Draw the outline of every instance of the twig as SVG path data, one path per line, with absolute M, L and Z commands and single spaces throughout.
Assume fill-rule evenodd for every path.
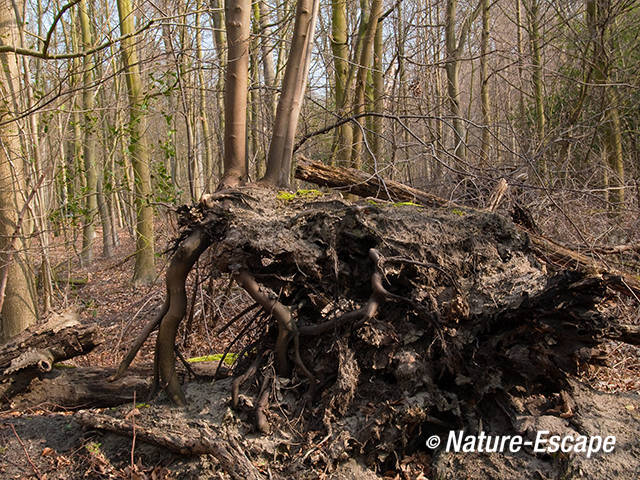
M 256 320 L 260 314 L 260 310 L 247 323 L 240 331 L 236 336 L 229 344 L 225 350 L 219 362 L 214 375 L 216 378 L 220 369 L 226 357 L 232 348 L 239 339 L 243 337 L 246 332 L 249 328 Z
M 193 369 L 190 364 L 185 358 L 180 351 L 176 345 L 174 349 L 176 354 L 176 355 L 181 361 L 188 372 L 194 379 L 196 379 L 200 377 Z
M 243 310 L 226 323 L 217 333 L 218 337 L 220 335 L 234 323 L 242 317 L 247 314 L 254 310 L 256 308 L 260 306 L 258 303 L 254 303 Z
M 13 433 L 19 442 L 25 454 L 27 460 L 35 474 L 38 479 L 41 480 L 43 479 L 42 475 L 39 470 L 33 462 L 30 456 L 27 451 L 26 447 L 22 440 L 18 434 L 13 424 L 9 424 L 11 429 L 12 429 Z
M 152 19 L 134 32 L 129 34 L 123 35 L 113 40 L 108 40 L 97 46 L 83 51 L 63 54 L 50 54 L 46 51 L 41 51 L 7 45 L 0 45 L 0 53 L 14 53 L 18 55 L 22 55 L 49 60 L 57 60 L 79 58 L 88 56 L 98 52 L 114 44 L 136 36 L 148 29 L 153 25 L 154 21 Z
M 131 413 L 132 427 L 132 436 L 131 459 L 131 466 L 132 472 L 135 467 L 134 456 L 135 447 L 136 439 L 136 426 L 135 422 L 136 404 L 136 393 L 134 390 L 133 399 L 133 409 Z

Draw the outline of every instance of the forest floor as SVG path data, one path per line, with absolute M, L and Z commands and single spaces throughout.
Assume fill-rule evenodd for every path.
M 130 438 L 82 428 L 71 412 L 58 411 L 53 404 L 27 410 L 0 412 L 0 479 L 35 478 L 46 479 L 102 478 L 153 479 L 230 478 L 216 466 L 216 461 L 210 456 L 183 457 Z M 56 311 L 76 312 L 83 323 L 98 323 L 105 341 L 91 353 L 66 362 L 70 365 L 116 367 L 138 331 L 159 308 L 163 300 L 165 256 L 158 256 L 158 279 L 151 287 L 135 288 L 131 282 L 133 267 L 133 241 L 128 232 L 123 230 L 119 234 L 121 242 L 113 258 L 105 259 L 96 251 L 96 259 L 89 267 L 81 267 L 61 238 L 54 239 L 56 247 L 52 259 L 55 265 L 69 260 L 73 276 L 87 278 L 87 284 L 68 288 L 62 302 L 59 295 Z M 607 342 L 602 366 L 586 368 L 576 385 L 576 392 L 586 395 L 587 387 L 595 389 L 590 395 L 602 395 L 591 418 L 592 426 L 586 430 L 605 431 L 609 429 L 637 438 L 637 424 L 640 413 L 640 349 L 618 342 Z M 336 471 L 326 477 L 320 472 L 310 472 L 307 478 L 373 478 L 422 480 L 436 478 L 548 478 L 541 466 L 537 477 L 521 471 L 520 459 L 514 457 L 510 469 L 493 471 L 485 465 L 481 468 L 475 465 L 480 455 L 459 455 L 441 459 L 449 465 L 449 471 L 466 472 L 457 476 L 442 475 L 432 471 L 429 450 L 424 450 L 396 460 L 396 468 L 376 474 L 349 460 Z M 231 328 L 220 338 L 213 335 L 216 325 L 207 324 L 196 317 L 188 341 L 182 346 L 186 358 L 222 353 L 235 333 Z M 188 391 L 199 399 L 195 410 L 206 408 L 226 412 L 230 386 L 225 379 L 212 388 L 195 385 Z M 249 303 L 244 292 L 233 287 L 222 311 L 214 315 L 219 326 Z M 158 238 L 157 253 L 165 250 L 177 232 L 175 226 L 168 222 L 157 225 Z M 153 358 L 153 335 L 139 353 L 135 365 L 151 365 Z M 638 478 L 640 466 L 631 457 L 621 461 L 630 473 L 628 478 Z M 228 284 L 220 282 L 217 286 L 222 295 Z M 620 411 L 634 421 L 620 421 Z M 152 407 L 140 402 L 134 411 Z M 259 434 L 249 441 L 259 442 Z M 266 473 L 268 466 L 264 465 L 260 468 Z
M 130 439 L 83 429 L 74 419 L 72 412 L 60 411 L 55 405 L 45 404 L 29 410 L 0 412 L 0 479 L 38 478 L 42 479 L 111 478 L 144 479 L 201 478 L 198 468 L 188 466 L 191 462 L 199 463 L 198 458 L 185 461 L 160 449 L 140 443 L 132 447 Z M 61 314 L 77 315 L 82 323 L 99 325 L 103 342 L 88 354 L 63 362 L 70 367 L 102 367 L 115 368 L 129 348 L 131 341 L 160 307 L 164 298 L 164 275 L 167 264 L 167 256 L 162 254 L 169 246 L 176 233 L 175 225 L 169 221 L 156 224 L 157 281 L 146 287 L 136 287 L 132 284 L 134 240 L 126 228 L 119 231 L 120 244 L 111 258 L 101 256 L 101 230 L 96 231 L 97 245 L 95 259 L 91 265 L 82 266 L 75 255 L 71 255 L 74 249 L 61 237 L 54 237 L 51 259 L 52 265 L 64 268 L 70 266 L 71 277 L 83 281 L 77 285 L 68 285 L 65 290 L 58 290 L 52 315 Z M 187 358 L 211 355 L 222 352 L 234 334 L 233 327 L 220 337 L 213 337 L 214 325 L 195 322 L 187 343 L 182 343 L 182 351 Z M 247 300 L 234 288 L 224 310 L 218 316 L 219 323 L 246 306 Z M 151 367 L 153 361 L 153 351 L 156 336 L 154 332 L 134 360 L 133 366 Z M 133 450 L 135 459 L 132 468 L 131 457 Z M 74 251 L 79 252 L 79 242 Z

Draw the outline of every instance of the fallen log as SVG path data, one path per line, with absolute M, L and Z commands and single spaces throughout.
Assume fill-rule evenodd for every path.
M 159 427 L 138 422 L 134 423 L 135 419 L 135 411 L 126 418 L 120 418 L 93 411 L 81 411 L 76 413 L 75 418 L 83 425 L 88 428 L 104 430 L 126 436 L 134 435 L 141 441 L 162 447 L 172 452 L 182 455 L 194 455 L 211 454 L 216 458 L 226 473 L 236 480 L 263 480 L 264 478 L 233 440 L 220 439 L 218 433 L 205 428 L 194 428 L 183 425 L 179 425 L 173 430 L 163 426 Z
M 73 410 L 91 408 L 106 408 L 132 402 L 135 397 L 139 401 L 147 401 L 152 390 L 153 367 L 149 365 L 128 370 L 126 375 L 114 380 L 115 368 L 77 367 L 66 365 L 56 365 L 49 371 L 43 372 L 33 368 L 3 377 L 0 383 L 0 407 L 4 409 L 46 408 L 56 410 Z M 193 364 L 190 368 L 201 379 L 227 378 L 230 374 L 230 369 L 217 369 L 217 362 L 203 362 L 207 364 Z M 188 373 L 181 369 L 178 375 L 182 381 Z
M 103 342 L 97 324 L 80 324 L 75 314 L 67 312 L 55 315 L 47 322 L 29 328 L 0 347 L 0 406 L 5 409 L 44 406 L 57 409 L 70 409 L 85 408 L 89 406 L 113 406 L 132 400 L 135 391 L 139 397 L 143 397 L 149 393 L 149 378 L 151 370 L 132 374 L 118 382 L 110 383 L 106 380 L 113 371 L 99 368 L 77 368 L 66 365 L 56 366 L 55 364 L 88 353 Z
M 102 343 L 96 324 L 80 324 L 74 314 L 55 315 L 49 322 L 31 327 L 10 340 L 0 347 L 0 374 L 5 375 L 12 374 L 24 369 L 37 368 L 43 371 L 49 371 L 54 363 L 69 359 L 89 352 Z
M 326 165 L 319 162 L 310 162 L 302 160 L 298 162 L 295 174 L 296 178 L 321 186 L 333 188 L 362 197 L 374 197 L 397 202 L 412 202 L 431 207 L 456 206 L 453 203 L 429 193 L 414 188 L 392 180 L 385 179 L 377 174 L 372 174 L 353 169 Z
M 5 378 L 0 385 L 0 403 L 4 408 L 15 409 L 33 408 L 38 407 L 57 410 L 71 410 L 94 407 L 110 407 L 133 401 L 134 397 L 143 400 L 150 394 L 152 370 L 135 370 L 115 382 L 108 382 L 108 377 L 114 373 L 114 369 L 96 368 L 87 367 L 81 368 L 63 366 L 54 368 L 50 371 L 43 373 L 32 370 L 10 378 Z

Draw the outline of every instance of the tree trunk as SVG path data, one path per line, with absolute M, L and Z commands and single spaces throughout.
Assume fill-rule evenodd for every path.
M 202 195 L 202 179 L 201 157 L 196 150 L 197 123 L 198 124 L 191 97 L 187 98 L 187 93 L 196 83 L 191 81 L 192 65 L 188 62 L 189 58 L 187 53 L 191 48 L 190 40 L 187 31 L 187 12 L 188 6 L 187 1 L 180 1 L 178 6 L 180 22 L 178 29 L 179 35 L 179 49 L 172 49 L 176 65 L 176 71 L 185 129 L 186 151 L 186 159 L 189 189 L 192 201 L 197 201 Z
M 523 27 L 522 12 L 522 0 L 516 0 L 516 25 L 517 57 L 519 84 L 518 100 L 520 121 L 522 123 L 526 121 L 526 114 L 524 96 L 525 98 L 524 89 L 524 72 L 523 74 L 524 52 L 522 34 Z
M 224 119 L 224 104 L 225 100 L 224 89 L 224 76 L 220 73 L 226 70 L 226 58 L 225 49 L 226 39 L 224 27 L 225 25 L 223 4 L 222 0 L 211 0 L 212 9 L 211 16 L 213 27 L 213 35 L 216 54 L 219 64 L 218 75 L 216 85 L 216 102 L 218 122 L 216 124 L 216 133 L 219 145 L 224 144 L 224 134 L 219 133 L 226 131 Z M 224 146 L 221 146 L 221 153 L 217 157 L 215 172 L 219 179 L 222 178 L 223 172 L 224 154 Z M 207 172 L 211 174 L 214 172 Z
M 268 156 L 266 173 L 262 180 L 269 183 L 285 186 L 289 185 L 294 140 L 305 91 L 311 51 L 319 5 L 318 0 L 298 0 L 292 42 L 283 81 L 282 92 L 278 105 L 271 144 Z
M 233 187 L 243 183 L 246 177 L 247 104 L 251 2 L 247 0 L 225 0 L 225 19 L 228 49 L 227 66 L 225 80 L 225 95 L 224 99 L 225 113 L 224 160 L 224 173 L 220 183 L 220 187 Z
M 331 44 L 334 62 L 335 78 L 335 84 L 334 88 L 335 94 L 336 111 L 338 115 L 344 116 L 349 90 L 348 80 L 349 76 L 349 57 L 348 32 L 346 16 L 346 0 L 332 0 L 332 25 Z M 353 125 L 349 122 L 337 128 L 332 155 L 332 163 L 338 162 L 345 165 L 350 165 L 353 140 Z
M 454 145 L 454 153 L 458 160 L 462 162 L 466 161 L 466 151 L 464 127 L 460 104 L 459 77 L 461 57 L 471 26 L 480 11 L 481 2 L 472 12 L 468 13 L 461 25 L 459 31 L 456 36 L 456 23 L 458 0 L 447 0 L 446 8 L 445 31 L 445 37 L 446 59 L 445 69 L 447 77 L 447 88 L 453 125 Z
M 176 129 L 175 112 L 177 111 L 175 93 L 173 88 L 166 93 L 168 111 L 164 115 L 167 130 L 163 148 L 165 156 L 166 168 L 170 173 L 173 184 L 177 187 L 180 185 L 182 179 L 181 168 L 181 163 L 177 161 Z M 174 66 L 169 63 L 169 57 L 173 55 L 173 50 L 171 36 L 171 29 L 169 23 L 162 22 L 162 35 L 163 43 L 166 55 L 167 67 L 167 74 L 172 74 Z
M 136 238 L 136 260 L 134 274 L 134 283 L 146 284 L 152 282 L 155 277 L 154 254 L 154 246 L 152 194 L 150 176 L 150 166 L 147 135 L 146 130 L 146 117 L 142 84 L 136 48 L 136 39 L 132 37 L 122 39 L 122 52 L 128 91 L 130 112 L 129 131 L 130 139 L 129 150 L 134 172 L 136 220 L 135 234 Z M 122 36 L 134 34 L 134 19 L 131 0 L 117 0 L 121 32 Z
M 96 149 L 95 131 L 96 127 L 94 86 L 92 86 L 92 72 L 94 68 L 93 55 L 88 55 L 83 58 L 83 129 L 84 133 L 83 144 L 83 157 L 84 171 L 86 180 L 85 191 L 83 237 L 81 256 L 83 264 L 88 265 L 93 261 L 94 252 L 95 222 L 98 213 L 97 196 Z M 77 18 L 81 33 L 83 49 L 89 50 L 93 45 L 86 0 L 82 0 L 79 5 Z
M 28 263 L 22 236 L 21 224 L 25 211 L 24 198 L 20 192 L 25 188 L 23 163 L 18 126 L 16 121 L 10 121 L 17 113 L 17 97 L 20 87 L 18 57 L 12 53 L 0 53 L 3 73 L 0 83 L 0 138 L 2 145 L 0 149 L 0 300 L 1 305 L 0 332 L 0 342 L 3 342 L 19 333 L 37 320 L 37 309 L 33 289 L 34 280 L 32 270 Z M 24 6 L 22 1 L 14 2 L 0 0 L 0 36 L 3 44 L 18 45 L 19 34 L 13 4 L 22 12 Z
M 102 226 L 103 252 L 103 258 L 111 258 L 114 254 L 115 246 L 113 241 L 114 237 L 112 229 L 113 227 L 112 217 L 107 200 L 108 193 L 105 195 L 103 178 L 104 174 L 104 169 L 101 169 L 100 175 L 98 177 L 96 185 L 97 200 L 97 204 Z
M 599 128 L 602 133 L 602 147 L 605 170 L 608 168 L 613 174 L 609 174 L 605 171 L 607 184 L 607 192 L 608 200 L 614 209 L 621 210 L 624 204 L 624 160 L 622 146 L 621 122 L 618 106 L 618 97 L 615 86 L 611 85 L 612 81 L 610 73 L 611 67 L 611 55 L 606 48 L 611 46 L 611 19 L 609 15 L 611 8 L 610 0 L 587 0 L 586 6 L 588 27 L 595 44 L 593 64 L 595 72 L 594 81 L 599 86 L 602 102 L 603 117 Z
M 247 161 L 247 171 L 249 174 L 251 162 L 255 164 L 255 179 L 260 178 L 264 175 L 265 169 L 264 155 L 260 150 L 259 138 L 260 136 L 258 122 L 261 96 L 258 89 L 256 88 L 259 84 L 259 71 L 258 48 L 257 41 L 259 37 L 258 22 L 254 16 L 254 32 L 256 36 L 251 46 L 250 67 L 250 82 L 254 87 L 249 92 L 249 104 L 248 115 L 250 147 L 248 150 Z M 254 15 L 256 14 L 258 5 L 254 3 Z
M 481 106 L 483 122 L 482 131 L 481 157 L 487 167 L 489 166 L 489 158 L 491 145 L 490 134 L 491 117 L 488 82 L 488 57 L 489 37 L 490 33 L 489 28 L 489 18 L 490 0 L 482 0 L 482 28 L 481 41 L 480 64 L 481 71 L 480 75 L 481 87 Z
M 267 9 L 265 0 L 259 0 L 255 5 L 256 13 L 259 23 L 261 36 L 260 41 L 262 53 L 262 58 L 264 81 L 266 89 L 266 93 L 268 117 L 268 130 L 271 131 L 274 122 L 277 108 L 276 87 L 276 80 L 274 56 L 274 46 L 270 43 L 270 38 L 272 34 L 270 26 L 271 21 Z
M 446 15 L 445 40 L 446 55 L 447 55 L 445 70 L 447 78 L 447 89 L 451 113 L 453 117 L 454 153 L 458 158 L 464 160 L 465 152 L 463 129 L 461 118 L 459 94 L 459 55 L 456 48 L 456 43 L 455 28 L 456 22 L 457 0 L 447 0 Z
M 353 115 L 361 115 L 365 110 L 365 92 L 367 80 L 373 54 L 375 36 L 378 26 L 378 20 L 381 14 L 382 0 L 372 0 L 368 23 L 362 41 L 353 105 Z M 362 153 L 364 137 L 362 128 L 356 127 L 353 136 L 353 151 L 350 165 L 354 168 L 360 168 L 362 165 Z
M 202 176 L 203 194 L 208 192 L 213 188 L 211 183 L 213 164 L 213 147 L 211 133 L 209 123 L 207 99 L 206 91 L 207 89 L 204 76 L 203 65 L 202 38 L 200 14 L 196 12 L 196 50 L 198 63 L 199 101 L 199 117 L 202 134 L 202 142 L 204 145 L 204 159 L 202 163 Z M 198 12 L 202 6 L 202 0 L 198 0 L 197 8 Z
M 536 116 L 536 130 L 538 143 L 543 142 L 546 132 L 546 116 L 544 104 L 544 93 L 541 46 L 540 47 L 541 40 L 539 30 L 540 25 L 539 8 L 539 0 L 525 0 L 523 3 L 527 13 L 530 46 L 532 59 L 532 81 L 533 85 Z M 538 165 L 541 177 L 546 179 L 548 167 L 546 161 L 545 156 L 541 155 Z
M 379 113 L 384 110 L 384 98 L 383 57 L 384 53 L 383 36 L 383 21 L 379 21 L 377 27 L 375 35 L 374 44 L 373 73 L 373 97 L 372 110 Z M 377 116 L 372 118 L 372 132 L 373 136 L 371 144 L 374 157 L 381 161 L 382 149 L 382 117 Z

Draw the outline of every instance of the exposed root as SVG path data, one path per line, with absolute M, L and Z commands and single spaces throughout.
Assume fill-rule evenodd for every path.
M 275 317 L 279 327 L 275 350 L 278 363 L 278 373 L 284 376 L 288 373 L 287 347 L 289 339 L 289 334 L 298 331 L 289 309 L 277 300 L 271 299 L 260 290 L 260 286 L 253 277 L 245 270 L 241 270 L 235 274 L 236 281 L 242 286 L 256 303 L 260 304 L 264 310 Z
M 176 355 L 180 360 L 187 371 L 191 377 L 195 379 L 200 377 L 193 369 L 190 364 L 184 357 L 176 345 L 175 349 L 175 353 Z
M 250 378 L 255 376 L 263 361 L 265 355 L 269 354 L 271 350 L 266 350 L 258 355 L 245 372 L 241 375 L 235 378 L 232 384 L 232 406 L 234 409 L 238 407 L 239 397 L 239 390 L 242 385 Z
M 252 326 L 255 321 L 260 315 L 260 310 L 247 323 L 227 346 L 218 364 L 215 375 L 217 377 L 219 371 L 224 362 L 225 359 L 230 352 L 234 345 L 245 335 L 248 330 L 250 326 Z
M 256 420 L 256 427 L 258 431 L 265 434 L 269 433 L 269 425 L 266 414 L 269 407 L 269 398 L 273 381 L 273 375 L 269 372 L 263 379 L 255 410 Z
M 299 333 L 295 332 L 293 335 L 294 353 L 294 360 L 297 366 L 310 381 L 312 384 L 316 382 L 316 378 L 308 369 L 304 363 L 300 355 L 299 342 Z
M 220 329 L 217 333 L 217 335 L 220 335 L 228 329 L 228 328 L 245 315 L 249 313 L 259 306 L 257 303 L 255 303 L 246 308 L 236 315 L 222 327 Z
M 197 229 L 190 234 L 180 245 L 173 257 L 167 272 L 167 289 L 169 296 L 169 309 L 161 321 L 156 346 L 157 356 L 156 360 L 160 381 L 165 388 L 168 396 L 176 404 L 182 406 L 186 404 L 186 400 L 178 379 L 175 368 L 175 357 L 174 348 L 178 326 L 184 317 L 186 312 L 187 303 L 185 283 L 187 275 L 200 255 L 209 245 L 211 240 L 203 230 Z
M 182 343 L 183 348 L 187 346 L 189 337 L 188 332 L 190 332 L 192 328 L 192 325 L 195 312 L 195 307 L 199 285 L 200 285 L 200 276 L 198 267 L 196 264 L 196 278 L 194 284 L 191 298 L 189 304 L 190 305 L 189 312 L 185 325 Z
M 397 296 L 387 291 L 382 284 L 383 274 L 381 269 L 382 257 L 378 251 L 373 248 L 369 250 L 369 256 L 377 269 L 372 275 L 371 280 L 372 294 L 365 305 L 359 309 L 344 314 L 336 318 L 318 324 L 300 327 L 298 330 L 299 335 L 306 336 L 318 336 L 349 322 L 357 326 L 373 318 L 377 312 L 379 305 L 387 298 L 395 298 Z

